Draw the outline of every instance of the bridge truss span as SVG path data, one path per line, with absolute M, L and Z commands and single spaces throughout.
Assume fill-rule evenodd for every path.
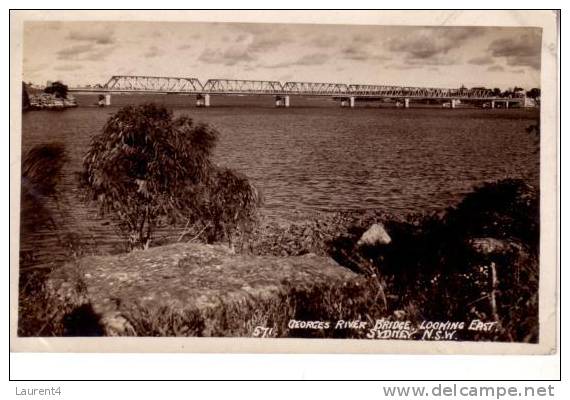
M 160 77 L 140 76 L 113 76 L 103 87 L 111 91 L 142 92 L 177 93 L 201 93 L 203 89 L 202 85 L 198 79 L 193 78 Z
M 285 94 L 310 95 L 336 95 L 349 94 L 349 85 L 340 83 L 305 82 L 286 82 L 283 86 L 283 91 Z
M 459 99 L 472 98 L 484 99 L 493 97 L 492 91 L 484 89 L 460 89 L 438 88 L 412 87 L 359 84 L 361 85 L 349 85 L 349 93 L 353 95 L 362 96 L 380 97 L 401 98 L 417 98 L 426 99 L 433 98 L 448 99 L 455 98 Z
M 209 79 L 203 86 L 203 92 L 211 94 L 219 93 L 224 94 L 273 94 L 277 95 L 283 93 L 282 84 L 278 81 L 245 80 L 217 79 Z

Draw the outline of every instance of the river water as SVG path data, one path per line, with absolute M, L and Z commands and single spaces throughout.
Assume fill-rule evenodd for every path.
M 77 96 L 81 107 L 60 112 L 39 111 L 24 113 L 22 123 L 22 148 L 24 152 L 35 145 L 53 142 L 65 142 L 68 159 L 63 172 L 61 203 L 56 211 L 57 224 L 91 242 L 94 253 L 119 240 L 110 223 L 99 218 L 94 210 L 82 204 L 79 198 L 75 174 L 81 169 L 82 157 L 88 148 L 91 137 L 100 132 L 107 119 L 122 105 L 156 101 L 166 104 L 177 115 L 186 114 L 198 121 L 212 124 L 221 134 L 215 154 L 216 163 L 244 172 L 262 191 L 265 201 L 262 212 L 269 218 L 284 220 L 301 219 L 316 212 L 375 208 L 394 213 L 422 212 L 443 208 L 459 201 L 463 195 L 482 182 L 508 177 L 522 177 L 536 184 L 539 174 L 539 161 L 536 138 L 524 129 L 538 121 L 539 110 L 517 109 L 508 110 L 420 108 L 398 109 L 370 103 L 358 104 L 355 109 L 341 108 L 331 99 L 291 98 L 292 108 L 273 108 L 271 98 L 212 97 L 212 108 L 194 108 L 192 97 L 132 95 L 128 96 L 113 96 L 111 108 L 99 108 L 92 106 L 96 101 L 96 96 Z M 32 264 L 44 262 L 63 241 L 50 228 L 36 226 L 30 231 L 24 229 L 21 236 L 22 250 Z

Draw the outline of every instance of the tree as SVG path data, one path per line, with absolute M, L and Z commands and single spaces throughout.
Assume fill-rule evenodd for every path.
M 50 94 L 54 94 L 56 97 L 64 99 L 67 98 L 68 88 L 68 86 L 63 84 L 59 81 L 55 81 L 49 86 L 44 89 L 44 92 Z
M 173 224 L 180 220 L 195 223 L 201 223 L 206 227 L 224 227 L 215 239 L 230 236 L 230 230 L 242 222 L 253 219 L 258 202 L 255 190 L 246 178 L 240 177 L 230 170 L 221 170 L 212 163 L 211 158 L 218 136 L 218 132 L 204 124 L 196 124 L 188 117 L 173 118 L 172 114 L 163 107 L 152 104 L 147 104 L 140 106 L 128 106 L 121 109 L 107 121 L 102 133 L 93 138 L 91 146 L 84 159 L 83 183 L 90 198 L 97 202 L 102 213 L 110 215 L 118 221 L 120 229 L 128 239 L 131 248 L 147 248 L 150 244 L 154 230 L 162 222 Z M 232 177 L 221 180 L 220 176 Z
M 515 87 L 513 90 L 513 97 L 524 97 L 525 95 L 525 93 L 524 88 L 515 86 Z
M 527 97 L 534 99 L 540 98 L 541 92 L 540 88 L 532 88 L 532 89 L 526 92 Z

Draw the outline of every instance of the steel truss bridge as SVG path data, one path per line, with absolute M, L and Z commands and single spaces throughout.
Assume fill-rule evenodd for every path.
M 210 79 L 203 84 L 196 78 L 161 77 L 143 76 L 112 76 L 105 85 L 98 87 L 84 87 L 70 88 L 69 91 L 74 92 L 118 93 L 126 92 L 167 93 L 179 94 L 266 95 L 290 95 L 348 97 L 373 97 L 439 99 L 496 99 L 491 90 L 475 89 L 467 89 L 435 88 L 356 84 L 305 82 L 288 82 L 252 80 Z
M 209 79 L 203 85 L 197 78 L 173 77 L 135 76 L 112 76 L 104 86 L 68 88 L 68 92 L 83 93 L 95 93 L 102 94 L 104 99 L 99 101 L 99 105 L 111 105 L 111 93 L 144 93 L 196 95 L 196 105 L 210 107 L 210 95 L 266 95 L 275 97 L 275 105 L 279 107 L 290 107 L 290 96 L 319 96 L 340 99 L 341 106 L 354 107 L 356 99 L 390 99 L 395 100 L 397 106 L 409 107 L 411 100 L 426 100 L 430 99 L 442 101 L 443 105 L 454 108 L 462 101 L 471 102 L 478 102 L 485 107 L 494 108 L 496 104 L 508 108 L 510 104 L 517 103 L 524 106 L 525 98 L 500 98 L 494 95 L 492 91 L 486 89 L 409 87 L 405 86 L 307 82 L 287 82 L 255 80 L 215 79 Z

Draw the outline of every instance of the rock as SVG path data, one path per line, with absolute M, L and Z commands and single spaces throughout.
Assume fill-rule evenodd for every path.
M 385 229 L 384 225 L 381 223 L 375 223 L 365 232 L 357 242 L 357 246 L 365 246 L 386 245 L 391 243 L 391 238 Z
M 104 330 L 105 335 L 110 336 L 120 336 L 131 335 L 135 333 L 130 323 L 120 313 L 116 312 L 109 312 L 102 315 L 99 322 Z
M 106 335 L 157 335 L 218 336 L 243 334 L 243 329 L 256 325 L 247 321 L 278 309 L 277 314 L 287 316 L 285 306 L 292 293 L 300 294 L 314 291 L 333 298 L 339 293 L 332 291 L 363 279 L 348 269 L 340 266 L 332 259 L 311 254 L 293 257 L 235 255 L 226 246 L 191 243 L 179 243 L 115 256 L 90 256 L 68 264 L 51 273 L 46 284 L 53 305 L 70 311 L 88 305 L 97 317 L 101 332 Z M 67 329 L 76 332 L 82 329 Z

